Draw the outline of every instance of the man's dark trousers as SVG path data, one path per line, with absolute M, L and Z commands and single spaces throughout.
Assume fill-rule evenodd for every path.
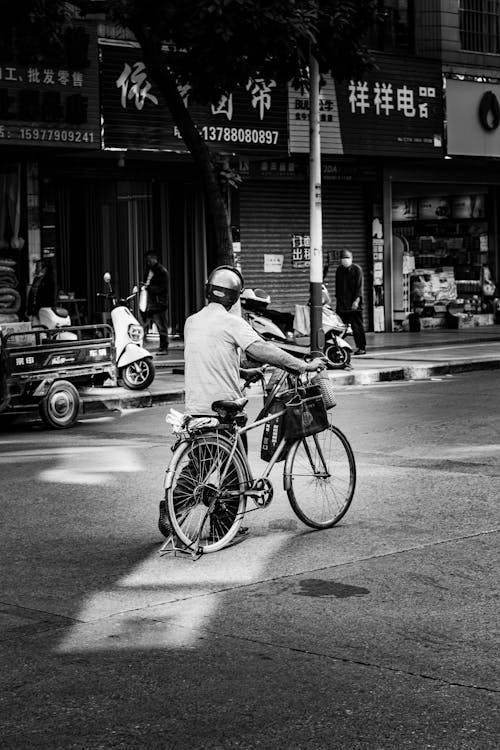
M 358 310 L 343 311 L 339 310 L 337 311 L 339 316 L 346 325 L 350 324 L 352 329 L 355 344 L 357 349 L 366 350 L 366 340 L 363 323 L 363 318 L 362 311 L 358 309 Z
M 159 349 L 162 350 L 167 351 L 169 346 L 168 333 L 168 324 L 167 310 L 148 310 L 144 315 L 146 327 L 152 322 L 156 325 L 159 335 Z

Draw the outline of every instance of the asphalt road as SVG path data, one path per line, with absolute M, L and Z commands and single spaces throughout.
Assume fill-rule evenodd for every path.
M 358 480 L 355 500 L 343 523 L 330 531 L 310 532 L 295 518 L 280 487 L 280 465 L 273 473 L 276 495 L 270 508 L 247 515 L 251 536 L 242 543 L 200 560 L 158 555 L 157 506 L 172 442 L 164 422 L 165 406 L 82 422 L 66 433 L 49 432 L 34 426 L 0 427 L 2 494 L 0 627 L 2 635 L 0 747 L 5 748 L 465 748 L 500 748 L 499 554 L 500 446 L 498 442 L 498 372 L 482 372 L 428 381 L 340 389 L 334 420 L 349 436 L 357 458 Z M 250 400 L 250 412 L 256 412 L 256 394 Z

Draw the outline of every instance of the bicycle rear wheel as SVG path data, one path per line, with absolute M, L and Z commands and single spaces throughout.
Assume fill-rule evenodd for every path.
M 337 427 L 331 426 L 322 432 L 296 442 L 291 445 L 284 469 L 285 486 L 292 509 L 302 522 L 313 528 L 329 528 L 336 524 L 346 513 L 352 501 L 356 482 L 356 467 L 352 449 L 346 437 Z
M 169 470 L 171 478 L 165 494 L 168 515 L 173 532 L 183 544 L 195 551 L 214 552 L 229 544 L 237 532 L 246 507 L 246 497 L 244 493 L 247 482 L 247 474 L 243 459 L 238 451 L 230 458 L 231 442 L 217 433 L 209 433 L 181 445 L 174 454 Z

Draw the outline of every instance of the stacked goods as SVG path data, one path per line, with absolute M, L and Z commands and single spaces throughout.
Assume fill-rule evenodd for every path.
M 16 288 L 18 285 L 18 281 L 15 272 L 16 261 L 6 258 L 0 257 L 0 323 L 8 323 L 18 321 L 18 314 L 21 304 L 21 298 L 19 293 Z

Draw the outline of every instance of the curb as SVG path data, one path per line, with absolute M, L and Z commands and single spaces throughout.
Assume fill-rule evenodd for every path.
M 82 409 L 84 414 L 92 414 L 105 411 L 113 411 L 143 408 L 149 408 L 156 405 L 160 405 L 184 400 L 184 389 L 178 389 L 165 392 L 152 393 L 146 390 L 140 394 L 134 394 L 124 393 L 107 395 L 102 393 L 94 394 L 87 392 L 82 396 Z
M 500 369 L 500 359 L 496 357 L 474 360 L 466 359 L 440 362 L 430 365 L 419 364 L 367 370 L 361 370 L 357 372 L 330 374 L 330 379 L 337 385 L 359 386 L 370 385 L 380 382 L 423 380 L 427 380 L 434 376 L 449 375 L 455 373 L 495 369 Z
M 371 385 L 381 382 L 427 380 L 434 376 L 443 376 L 455 373 L 483 370 L 500 369 L 500 358 L 496 357 L 486 358 L 478 360 L 472 360 L 468 359 L 440 362 L 430 365 L 417 364 L 376 369 L 328 373 L 335 386 L 362 386 Z M 129 392 L 124 389 L 115 389 L 120 393 L 106 394 L 100 388 L 98 393 L 83 392 L 82 401 L 83 413 L 88 414 L 105 411 L 122 410 L 142 408 L 149 408 L 156 405 L 161 405 L 184 400 L 184 388 L 178 388 L 166 391 L 154 392 L 146 391 L 138 393 Z

